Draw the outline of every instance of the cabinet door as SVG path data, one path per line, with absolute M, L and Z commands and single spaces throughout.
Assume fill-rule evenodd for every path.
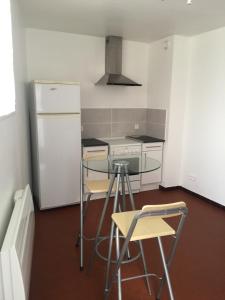
M 142 185 L 154 183 L 158 183 L 161 182 L 161 167 L 158 169 L 150 172 L 144 173 L 142 174 L 141 183 Z M 142 160 L 144 160 L 148 157 L 155 159 L 161 162 L 162 164 L 162 150 L 158 151 L 157 150 L 153 150 L 151 151 L 143 152 L 142 155 Z
M 94 157 L 101 156 L 108 156 L 108 146 L 98 146 L 96 147 L 87 147 L 83 148 L 83 157 L 84 157 L 88 156 L 90 160 L 92 155 Z M 84 168 L 84 184 L 86 180 L 97 180 L 108 179 L 108 173 L 97 172 Z
M 86 180 L 101 180 L 108 179 L 108 173 L 98 172 L 93 171 L 86 168 L 84 170 L 84 182 L 85 184 Z

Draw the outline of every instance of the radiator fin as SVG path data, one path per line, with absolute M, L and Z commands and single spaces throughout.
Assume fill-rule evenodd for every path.
M 13 211 L 6 234 L 1 251 L 2 280 L 4 300 L 24 300 L 28 299 L 29 293 L 30 275 L 32 260 L 34 229 L 34 209 L 32 197 L 29 185 L 27 185 L 25 189 L 18 191 L 15 195 L 15 203 Z

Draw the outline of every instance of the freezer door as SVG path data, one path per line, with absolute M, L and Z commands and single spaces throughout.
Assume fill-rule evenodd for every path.
M 36 107 L 36 113 L 75 113 L 80 112 L 80 85 L 52 84 L 45 84 L 35 83 L 34 86 L 34 91 Z
M 80 169 L 81 147 L 80 114 L 62 114 L 60 115 L 37 115 L 38 142 L 39 179 L 39 200 L 40 208 L 43 209 L 57 207 L 75 203 L 80 201 Z

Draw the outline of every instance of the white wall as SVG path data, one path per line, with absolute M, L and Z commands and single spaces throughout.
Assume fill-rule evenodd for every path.
M 0 249 L 2 244 L 2 243 L 8 223 L 11 213 L 13 205 L 13 194 L 18 184 L 18 172 L 16 154 L 16 131 L 15 127 L 16 121 L 16 114 L 14 113 L 6 117 L 0 117 L 0 138 L 1 142 L 0 151 L 0 209 Z M 1 270 L 1 265 L 0 267 L 0 299 L 3 299 L 2 293 Z
M 190 37 L 174 36 L 173 41 L 171 77 L 171 84 L 169 105 L 167 111 L 166 137 L 166 141 L 164 149 L 163 176 L 162 185 L 166 187 L 181 185 L 182 160 L 182 156 L 184 133 L 184 123 L 185 117 L 189 76 L 190 54 Z
M 0 248 L 2 243 L 2 242 L 11 212 L 12 208 L 12 204 L 13 194 L 18 184 L 18 169 L 16 153 L 16 127 L 15 129 L 16 121 L 16 114 L 14 113 L 6 117 L 0 117 L 0 138 L 1 142 L 0 153 L 0 206 Z
M 168 109 L 169 107 L 171 87 L 172 73 L 172 68 L 173 46 L 173 37 L 169 37 L 152 43 L 150 45 L 149 55 L 149 59 L 148 86 L 148 108 L 159 109 Z M 167 44 L 168 48 L 164 49 Z
M 26 64 L 23 44 L 24 44 L 25 31 L 20 24 L 20 15 L 16 0 L 12 0 L 13 33 L 14 59 L 15 82 L 16 86 L 16 112 L 6 117 L 0 117 L 0 138 L 1 142 L 0 153 L 0 227 L 0 248 L 1 246 L 8 223 L 13 204 L 13 195 L 16 189 L 24 187 L 29 181 L 28 144 L 25 107 L 25 87 L 24 83 L 25 79 L 25 68 Z
M 123 41 L 123 73 L 133 80 L 143 84 L 143 87 L 95 86 L 95 83 L 101 78 L 104 73 L 105 63 L 105 38 L 50 31 L 33 29 L 27 29 L 27 56 L 28 74 L 29 80 L 38 79 L 69 80 L 81 82 L 81 103 L 82 107 L 147 107 L 147 100 L 148 55 L 149 44 L 141 43 L 130 41 Z
M 0 249 L 2 244 L 11 214 L 13 207 L 13 196 L 16 190 L 24 187 L 26 183 L 29 183 L 29 156 L 28 143 L 29 141 L 27 132 L 25 94 L 26 69 L 25 50 L 25 31 L 20 20 L 20 12 L 16 0 L 11 0 L 12 24 L 13 35 L 14 67 L 15 89 L 16 112 L 4 117 L 0 117 L 0 139 L 1 143 L 0 150 Z M 0 299 L 3 299 L 2 282 L 1 275 L 2 271 L 0 265 Z M 4 101 L 8 101 L 8 99 L 1 99 Z
M 189 54 L 189 38 L 180 36 L 173 36 L 155 42 L 150 45 L 149 74 L 148 108 L 159 109 L 166 109 L 166 132 L 165 136 L 163 165 L 162 184 L 164 187 L 176 186 L 180 184 L 181 169 L 182 163 L 181 159 L 182 155 L 183 131 L 186 99 L 188 78 Z
M 185 188 L 189 189 L 221 204 L 225 205 L 225 190 L 224 186 L 225 182 L 225 105 L 225 28 L 221 28 L 192 38 L 192 52 L 188 101 L 187 113 L 186 115 L 185 134 L 183 158 L 184 166 L 183 164 L 182 184 Z
M 26 54 L 25 29 L 21 18 L 18 4 L 16 0 L 12 0 L 12 8 L 13 16 L 12 20 L 13 38 L 14 67 L 15 86 L 16 98 L 17 136 L 18 153 L 19 171 L 19 186 L 23 187 L 30 182 L 30 159 L 29 136 L 29 119 L 28 114 L 27 91 L 27 77 L 26 58 Z

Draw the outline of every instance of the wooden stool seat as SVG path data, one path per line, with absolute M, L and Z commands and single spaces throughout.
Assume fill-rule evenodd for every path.
M 111 180 L 108 179 L 104 180 L 87 180 L 86 182 L 86 186 L 89 192 L 89 193 L 93 194 L 100 193 L 107 193 L 109 189 L 110 181 Z M 112 189 L 115 191 L 115 188 Z
M 144 240 L 142 239 L 154 238 L 160 236 L 164 236 L 171 235 L 175 234 L 175 230 L 162 219 L 163 218 L 157 217 L 144 217 L 146 218 L 139 219 L 137 222 L 136 226 L 132 235 L 129 241 Z M 141 211 L 127 211 L 129 212 L 124 212 L 112 214 L 112 218 L 115 223 L 124 237 L 127 237 L 128 232 L 132 222 L 135 215 Z

